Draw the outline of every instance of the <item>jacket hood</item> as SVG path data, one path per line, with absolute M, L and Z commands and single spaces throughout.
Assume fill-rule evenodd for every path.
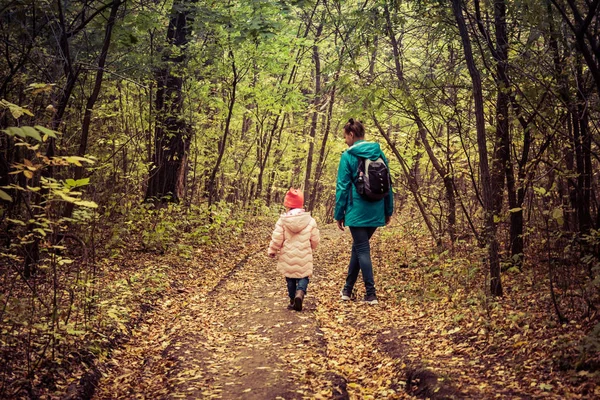
M 371 160 L 375 160 L 382 156 L 382 152 L 379 143 L 373 142 L 369 142 L 362 140 L 353 144 L 347 151 L 349 153 L 353 155 Z
M 283 226 L 293 233 L 297 233 L 303 230 L 310 222 L 312 218 L 310 212 L 304 212 L 294 215 L 282 215 L 281 218 Z

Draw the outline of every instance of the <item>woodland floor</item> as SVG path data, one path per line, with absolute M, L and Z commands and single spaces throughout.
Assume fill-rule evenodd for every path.
M 489 311 L 487 319 L 466 306 L 465 287 L 449 287 L 448 297 L 425 301 L 412 301 L 406 291 L 402 297 L 397 294 L 398 288 L 416 287 L 423 292 L 426 284 L 415 268 L 399 264 L 388 252 L 402 253 L 397 246 L 405 246 L 379 231 L 372 240 L 372 254 L 380 304 L 372 306 L 357 301 L 341 302 L 339 294 L 344 278 L 351 243 L 349 231 L 340 232 L 332 224 L 321 228 L 322 242 L 315 255 L 315 275 L 311 281 L 302 312 L 288 311 L 285 281 L 275 270 L 275 261 L 265 256 L 269 233 L 266 229 L 234 247 L 198 255 L 195 267 L 173 278 L 168 293 L 152 306 L 125 344 L 111 354 L 95 394 L 95 399 L 138 398 L 152 399 L 199 398 L 243 399 L 364 398 L 495 398 L 588 398 L 600 395 L 594 373 L 584 374 L 558 370 L 556 358 L 557 342 L 564 336 L 573 339 L 568 328 L 549 327 L 531 317 L 540 305 L 527 303 L 508 292 L 501 304 Z M 364 289 L 360 276 L 355 291 L 359 299 L 363 297 Z M 523 317 L 507 320 L 512 314 Z M 451 284 L 441 278 L 439 284 Z

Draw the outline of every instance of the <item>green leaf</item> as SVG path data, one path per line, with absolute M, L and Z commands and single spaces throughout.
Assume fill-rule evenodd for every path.
M 12 197 L 2 190 L 0 190 L 0 199 L 7 201 L 12 202 Z
M 42 126 L 36 125 L 35 128 L 36 129 L 42 133 L 50 137 L 57 138 L 57 134 L 58 136 L 60 133 L 56 131 L 46 128 Z
M 521 207 L 515 207 L 517 208 L 513 208 L 509 210 L 509 212 L 514 213 L 522 211 L 524 209 Z
M 25 108 L 9 102 L 5 100 L 1 100 L 0 102 L 0 106 L 2 106 L 9 109 L 13 117 L 16 119 L 20 118 L 21 116 L 25 114 L 30 116 L 34 116 L 34 114 L 30 111 Z
M 97 208 L 98 206 L 96 202 L 90 201 L 79 200 L 74 203 L 77 205 L 90 208 Z
M 84 178 L 82 179 L 76 180 L 70 179 L 66 179 L 65 182 L 69 187 L 73 188 L 87 185 L 88 183 L 89 185 L 89 178 Z
M 564 222 L 564 216 L 562 208 L 558 207 L 552 210 L 552 217 L 558 224 L 562 225 Z
M 70 196 L 69 196 L 65 193 L 60 191 L 56 193 L 62 198 L 62 200 L 73 203 L 76 203 L 80 200 L 74 197 Z
M 26 135 L 24 131 L 20 128 L 16 127 L 9 127 L 9 128 L 2 130 L 2 131 L 6 133 L 10 136 L 12 137 L 17 136 L 24 138 L 26 137 Z
M 28 126 L 23 126 L 22 129 L 25 133 L 27 136 L 31 137 L 36 140 L 41 142 L 43 140 L 42 139 L 38 131 L 32 127 Z
M 78 166 L 82 166 L 81 162 L 86 162 L 90 164 L 94 164 L 94 160 L 78 156 L 66 156 L 68 157 L 64 157 L 64 160 L 72 164 L 74 164 Z
M 40 83 L 34 83 L 29 85 L 29 87 L 24 91 L 31 91 L 33 95 L 34 95 L 45 92 L 50 92 L 56 84 Z
M 558 219 L 563 217 L 563 210 L 560 208 L 554 208 L 552 212 L 552 216 L 554 219 Z

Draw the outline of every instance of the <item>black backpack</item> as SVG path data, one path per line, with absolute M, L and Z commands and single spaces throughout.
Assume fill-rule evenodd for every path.
M 383 159 L 380 157 L 376 160 L 371 160 L 360 157 L 358 157 L 358 174 L 356 182 L 356 188 L 358 193 L 365 199 L 369 201 L 377 201 L 382 199 L 387 196 L 391 188 L 391 179 L 389 170 Z

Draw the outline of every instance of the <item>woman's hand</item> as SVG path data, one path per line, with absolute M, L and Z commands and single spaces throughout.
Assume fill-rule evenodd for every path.
M 341 220 L 336 221 L 337 223 L 338 228 L 343 231 L 344 231 L 344 221 L 343 219 Z

